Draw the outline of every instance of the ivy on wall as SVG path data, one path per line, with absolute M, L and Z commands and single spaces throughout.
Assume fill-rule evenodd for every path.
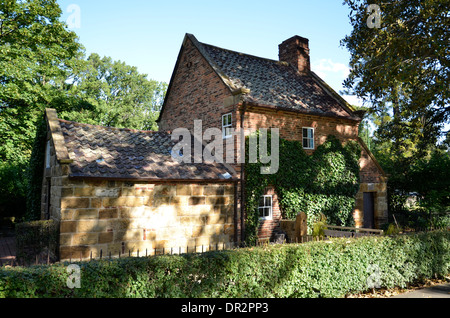
M 279 168 L 276 174 L 260 174 L 260 168 L 265 165 L 260 162 L 250 163 L 246 159 L 245 170 L 246 238 L 247 244 L 254 244 L 257 239 L 257 230 L 259 222 L 258 207 L 259 198 L 267 186 L 273 186 L 279 198 L 279 203 L 283 218 L 292 220 L 301 211 L 306 213 L 308 218 L 308 228 L 323 214 L 327 219 L 327 223 L 331 225 L 350 226 L 355 225 L 352 213 L 355 203 L 355 197 L 359 189 L 359 166 L 358 162 L 361 152 L 359 144 L 355 141 L 350 141 L 343 145 L 334 135 L 329 135 L 325 143 L 319 146 L 311 156 L 304 151 L 300 141 L 291 141 L 279 138 Z M 246 146 L 248 151 L 248 137 Z M 268 141 L 272 140 L 269 135 Z M 270 145 L 266 148 L 270 150 Z
M 33 143 L 32 151 L 27 172 L 28 181 L 27 188 L 27 211 L 24 220 L 28 221 L 39 220 L 41 215 L 42 186 L 44 169 L 47 133 L 47 123 L 43 116 L 37 123 L 36 128 L 36 136 Z

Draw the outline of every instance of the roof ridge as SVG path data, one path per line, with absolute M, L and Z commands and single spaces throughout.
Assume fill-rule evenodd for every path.
M 322 90 L 338 103 L 343 109 L 351 117 L 355 117 L 354 110 L 352 106 L 338 93 L 332 88 L 315 73 L 310 69 L 309 74 L 305 75 L 300 73 L 297 69 L 287 62 L 267 58 L 241 52 L 224 48 L 206 43 L 201 42 L 195 39 L 194 35 L 190 35 L 196 40 L 198 44 L 209 47 L 219 50 L 234 54 L 239 54 L 239 55 L 261 60 L 275 64 L 279 65 L 283 65 L 287 67 L 291 67 L 297 75 L 302 77 L 307 76 L 309 77 L 320 86 Z M 357 114 L 356 117 L 360 118 Z M 220 69 L 222 68 L 216 66 Z
M 74 124 L 80 126 L 88 126 L 98 128 L 110 129 L 114 130 L 127 131 L 133 132 L 152 133 L 157 133 L 168 134 L 168 132 L 163 131 L 143 130 L 128 128 L 123 128 L 108 126 L 101 125 L 95 124 L 91 124 L 74 121 L 67 120 L 58 118 L 58 121 L 63 122 L 69 124 Z
M 197 48 L 200 53 L 206 60 L 210 65 L 216 73 L 222 80 L 226 86 L 231 90 L 229 91 L 236 91 L 234 90 L 241 88 L 239 87 L 235 87 L 235 86 L 230 79 L 221 68 L 216 64 L 208 53 L 204 49 L 203 45 L 206 45 L 203 43 L 198 41 L 194 35 L 192 34 L 187 33 L 185 38 L 189 38 L 192 41 L 193 45 Z
M 193 34 L 186 33 L 183 42 L 165 99 L 164 103 L 157 121 L 161 120 L 161 115 L 164 111 L 167 100 L 170 93 L 173 77 L 178 68 L 181 55 L 187 41 L 189 41 L 215 73 L 222 82 L 230 91 L 232 95 L 240 95 L 239 100 L 262 105 L 264 104 L 301 111 L 306 107 L 312 113 L 322 115 L 329 113 L 336 117 L 359 121 L 360 117 L 346 100 L 335 90 L 328 85 L 311 70 L 308 74 L 301 74 L 294 66 L 287 62 L 245 53 L 198 41 Z M 297 97 L 292 99 L 292 95 Z
M 207 44 L 209 43 L 198 42 L 198 43 L 221 50 L 246 56 L 263 60 L 270 62 L 273 62 L 279 64 L 288 66 L 290 64 L 287 62 L 281 61 L 273 59 L 263 57 L 247 53 L 237 51 L 220 47 L 215 45 Z

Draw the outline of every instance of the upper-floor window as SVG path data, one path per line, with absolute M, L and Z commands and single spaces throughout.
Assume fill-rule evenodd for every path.
M 232 126 L 232 115 L 233 114 L 230 113 L 222 115 L 222 132 L 223 138 L 228 138 L 232 136 L 231 132 Z
M 303 148 L 306 149 L 314 149 L 314 128 L 307 127 L 303 127 L 302 129 L 302 133 L 303 135 L 302 140 Z
M 259 211 L 259 215 L 260 219 L 272 219 L 272 195 L 262 195 L 260 197 L 258 209 Z

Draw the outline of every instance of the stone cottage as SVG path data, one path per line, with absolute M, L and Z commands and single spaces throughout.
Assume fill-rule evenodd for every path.
M 229 50 L 200 42 L 191 34 L 186 34 L 181 47 L 158 122 L 161 131 L 171 131 L 179 127 L 194 129 L 194 119 L 202 120 L 203 129 L 215 127 L 222 130 L 224 143 L 228 138 L 234 138 L 228 131 L 275 127 L 279 128 L 281 138 L 301 141 L 306 152 L 311 154 L 331 134 L 336 136 L 343 143 L 350 140 L 358 141 L 362 149 L 360 161 L 360 189 L 357 195 L 354 213 L 356 227 L 377 228 L 387 221 L 386 175 L 368 148 L 358 136 L 358 129 L 363 114 L 352 107 L 310 69 L 310 55 L 308 39 L 296 35 L 279 44 L 279 60 L 272 60 Z M 274 229 L 278 228 L 281 215 L 276 194 L 270 187 L 261 196 L 259 209 L 261 213 L 259 237 L 264 238 L 270 237 Z M 245 188 L 242 164 L 231 164 L 236 171 L 238 181 L 238 196 L 239 230 L 244 227 L 243 207 L 245 203 L 242 199 Z
M 115 255 L 140 251 L 141 255 L 160 251 L 183 252 L 222 246 L 243 240 L 245 221 L 244 204 L 245 179 L 242 163 L 199 162 L 185 163 L 174 160 L 172 135 L 178 128 L 184 128 L 194 136 L 191 142 L 205 146 L 204 141 L 196 139 L 195 120 L 201 120 L 202 129 L 214 128 L 220 131 L 221 143 L 235 142 L 232 130 L 278 127 L 281 139 L 300 140 L 306 152 L 311 154 L 331 133 L 343 142 L 354 140 L 361 144 L 360 173 L 360 189 L 357 195 L 354 216 L 356 227 L 376 228 L 387 221 L 386 176 L 374 157 L 358 136 L 358 129 L 362 114 L 355 110 L 310 69 L 308 40 L 297 35 L 279 44 L 279 60 L 272 60 L 228 50 L 200 42 L 191 34 L 186 34 L 181 47 L 158 121 L 159 132 L 112 128 L 78 123 L 59 119 L 54 109 L 45 110 L 48 129 L 42 196 L 42 219 L 55 219 L 60 225 L 60 258 L 88 258 L 91 254 Z M 259 238 L 269 238 L 278 229 L 282 215 L 274 189 L 269 187 L 261 194 L 259 209 L 260 217 Z
M 175 161 L 171 153 L 174 144 L 169 133 L 110 128 L 67 121 L 58 119 L 55 109 L 46 109 L 48 130 L 42 196 L 41 219 L 52 219 L 60 223 L 60 259 L 99 257 L 100 253 L 114 256 L 131 253 L 135 254 L 176 253 L 204 249 L 229 247 L 231 243 L 237 241 L 235 228 L 237 213 L 235 204 L 236 178 L 233 169 L 225 164 L 212 163 L 186 164 Z

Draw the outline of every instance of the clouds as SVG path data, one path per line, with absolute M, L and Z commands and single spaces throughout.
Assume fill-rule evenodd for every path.
M 348 66 L 342 63 L 336 63 L 331 60 L 332 59 L 320 59 L 320 60 L 313 63 L 312 67 L 313 71 L 317 73 L 320 77 L 326 80 L 326 78 L 330 76 L 330 73 L 337 76 L 342 77 L 343 80 L 348 76 L 350 71 Z
M 311 69 L 338 93 L 343 89 L 343 82 L 348 76 L 350 72 L 350 68 L 346 65 L 342 63 L 332 61 L 331 59 L 321 59 L 312 63 Z M 355 96 L 345 95 L 340 94 L 349 104 L 354 105 L 362 105 L 362 101 Z

